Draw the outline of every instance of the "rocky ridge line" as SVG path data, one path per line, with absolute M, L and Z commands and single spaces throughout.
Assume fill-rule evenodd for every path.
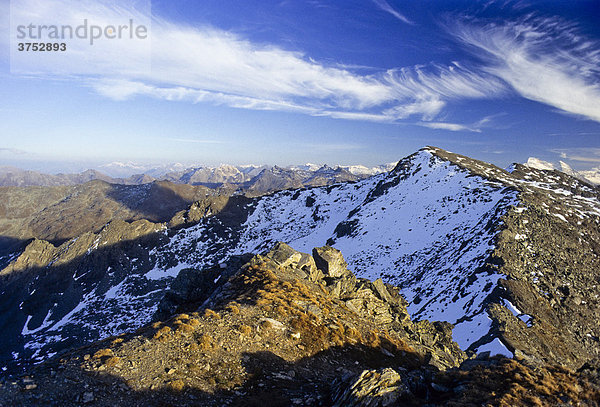
M 600 387 L 591 380 L 598 375 L 598 369 L 590 366 L 578 373 L 559 368 L 541 367 L 534 369 L 521 361 L 481 356 L 469 358 L 450 340 L 451 327 L 425 321 L 414 323 L 407 314 L 404 302 L 393 286 L 357 278 L 348 270 L 340 252 L 330 247 L 315 248 L 311 257 L 279 242 L 269 253 L 251 257 L 207 298 L 195 293 L 179 304 L 179 312 L 203 300 L 203 305 L 196 311 L 178 314 L 133 332 L 110 338 L 46 361 L 20 378 L 2 384 L 0 404 L 27 406 L 40 405 L 89 406 L 122 405 L 139 406 L 178 405 L 182 406 L 265 405 L 278 406 L 301 405 L 371 406 L 386 405 L 520 405 L 568 403 L 593 406 L 600 400 Z M 194 285 L 201 281 L 200 277 L 186 282 Z

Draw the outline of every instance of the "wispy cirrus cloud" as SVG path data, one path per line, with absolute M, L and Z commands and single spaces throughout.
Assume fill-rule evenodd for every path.
M 484 60 L 482 70 L 506 82 L 517 93 L 525 98 L 543 103 L 554 107 L 560 111 L 600 122 L 600 46 L 597 42 L 588 40 L 585 36 L 579 33 L 577 27 L 559 18 L 540 18 L 531 16 L 516 21 L 497 23 L 470 21 L 452 25 L 449 31 L 464 44 L 468 45 L 473 52 Z
M 413 22 L 393 8 L 386 0 L 373 0 L 374 3 L 382 10 L 390 14 L 399 20 L 407 24 L 414 24 Z
M 451 131 L 464 131 L 477 132 L 481 132 L 481 130 L 472 128 L 466 125 L 454 123 L 444 122 L 418 122 L 417 125 L 433 129 L 439 129 Z
M 143 52 L 130 44 L 109 43 L 108 53 L 95 53 L 85 49 L 74 49 L 75 55 L 85 54 L 86 58 L 74 64 L 64 64 L 70 71 L 61 73 L 60 69 L 37 75 L 80 81 L 102 95 L 115 100 L 125 100 L 141 96 L 173 101 L 221 105 L 242 109 L 285 111 L 340 119 L 392 123 L 406 121 L 430 128 L 454 131 L 480 131 L 481 124 L 460 124 L 440 120 L 441 113 L 452 102 L 473 99 L 494 99 L 513 93 L 547 104 L 565 112 L 600 121 L 600 85 L 598 81 L 600 51 L 597 45 L 578 35 L 575 28 L 556 19 L 536 19 L 531 17 L 511 23 L 492 23 L 466 19 L 448 26 L 453 37 L 471 49 L 482 63 L 429 64 L 368 73 L 363 69 L 337 63 L 329 64 L 316 61 L 305 53 L 288 50 L 278 45 L 253 42 L 241 35 L 209 26 L 188 26 L 153 17 L 150 34 L 152 42 L 152 69 L 145 69 Z M 43 21 L 54 21 L 56 9 L 64 10 L 60 23 L 78 24 L 83 16 L 93 21 L 108 22 L 129 12 L 142 19 L 152 18 L 115 1 L 63 0 L 22 0 L 24 8 Z M 412 23 L 383 0 L 373 0 L 378 7 L 407 23 Z M 117 55 L 128 55 L 126 66 L 113 67 Z M 90 73 L 89 67 L 102 68 L 102 74 Z M 56 2 L 60 7 L 50 7 Z
M 481 133 L 483 128 L 492 127 L 492 124 L 495 118 L 505 115 L 502 113 L 498 114 L 490 115 L 483 118 L 473 123 L 467 124 L 453 123 L 449 122 L 433 121 L 425 122 L 421 121 L 416 123 L 417 125 L 433 129 L 438 129 L 452 131 L 466 131 L 478 133 Z
M 27 151 L 15 148 L 6 148 L 2 147 L 1 149 L 0 147 L 0 154 L 17 155 L 24 155 L 29 153 Z
M 561 149 L 553 149 L 549 151 L 558 154 L 561 159 L 566 159 L 574 161 L 590 163 L 600 163 L 600 148 L 565 148 Z
M 395 122 L 413 117 L 427 121 L 433 120 L 451 100 L 489 98 L 503 94 L 505 86 L 501 81 L 486 73 L 479 73 L 456 64 L 407 67 L 367 74 L 337 64 L 329 65 L 315 61 L 306 54 L 288 50 L 276 45 L 253 42 L 239 35 L 209 26 L 192 27 L 174 23 L 155 17 L 152 21 L 152 69 L 144 69 L 143 54 L 129 44 L 119 45 L 107 56 L 112 60 L 115 52 L 127 54 L 132 64 L 113 70 L 105 54 L 89 52 L 83 61 L 63 65 L 70 70 L 63 74 L 73 80 L 72 72 L 82 72 L 77 78 L 101 94 L 115 100 L 124 100 L 139 96 L 196 103 L 209 103 L 244 109 L 288 111 L 343 119 L 382 122 Z M 110 1 L 98 2 L 67 0 L 25 0 L 24 10 L 35 10 L 36 18 L 42 21 L 53 21 L 54 11 L 47 3 L 58 2 L 64 11 L 64 23 L 77 24 L 83 15 L 91 21 L 106 21 L 128 12 L 127 8 Z M 107 67 L 103 75 L 89 74 L 89 67 Z M 50 72 L 50 76 L 61 78 L 61 70 Z M 82 49 L 74 49 L 79 54 L 86 52 Z M 139 15 L 139 11 L 134 10 L 132 15 Z
M 141 95 L 170 100 L 185 100 L 195 102 L 206 102 L 244 109 L 289 111 L 343 119 L 383 122 L 392 122 L 415 116 L 431 121 L 451 100 L 495 97 L 505 93 L 504 83 L 488 74 L 480 74 L 456 64 L 445 66 L 433 65 L 394 69 L 371 75 L 361 75 L 346 69 L 319 64 L 302 54 L 271 46 L 255 44 L 233 34 L 212 28 L 182 28 L 170 23 L 154 22 L 153 27 L 153 68 L 151 74 L 142 74 L 121 79 L 107 78 L 90 81 L 90 85 L 100 93 L 117 101 Z

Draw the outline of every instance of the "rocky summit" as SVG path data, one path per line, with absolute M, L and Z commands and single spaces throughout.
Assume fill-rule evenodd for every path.
M 341 253 L 332 247 L 315 248 L 312 255 L 298 252 L 282 242 L 266 254 L 254 256 L 228 277 L 223 277 L 207 290 L 204 272 L 196 278 L 178 277 L 178 304 L 174 316 L 142 327 L 133 332 L 106 339 L 67 353 L 38 365 L 19 380 L 3 384 L 0 402 L 9 405 L 121 405 L 140 406 L 163 405 L 312 405 L 361 406 L 442 404 L 451 405 L 479 405 L 486 403 L 509 405 L 525 405 L 561 402 L 591 404 L 600 397 L 600 385 L 594 383 L 595 370 L 578 373 L 559 368 L 531 367 L 526 360 L 467 356 L 451 338 L 452 325 L 411 320 L 406 310 L 406 302 L 398 293 L 398 288 L 382 282 L 357 278 L 347 267 Z
M 106 213 L 102 224 L 55 242 L 41 235 L 0 255 L 0 355 L 4 373 L 4 404 L 60 404 L 59 393 L 70 394 L 67 403 L 125 404 L 180 403 L 183 395 L 191 405 L 256 404 L 271 400 L 282 405 L 411 405 L 432 404 L 463 405 L 596 405 L 600 346 L 600 289 L 600 189 L 582 178 L 561 171 L 516 164 L 507 170 L 434 147 L 427 147 L 399 161 L 393 170 L 360 180 L 341 177 L 331 185 L 308 187 L 284 183 L 285 190 L 259 196 L 209 193 L 183 208 L 175 204 L 162 212 L 170 217 L 148 219 L 140 209 L 132 219 Z M 51 211 L 43 210 L 45 231 L 61 230 L 61 205 Z

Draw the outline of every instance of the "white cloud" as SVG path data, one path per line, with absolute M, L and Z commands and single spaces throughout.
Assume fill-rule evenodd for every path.
M 530 17 L 522 21 L 499 24 L 489 24 L 473 23 L 457 25 L 450 31 L 464 43 L 472 47 L 477 54 L 485 59 L 486 63 L 484 69 L 489 73 L 503 80 L 523 97 L 553 106 L 561 111 L 600 122 L 600 46 L 580 35 L 575 27 L 557 19 L 538 19 Z
M 497 24 L 472 20 L 451 26 L 450 32 L 482 59 L 483 63 L 477 67 L 460 64 L 403 67 L 367 75 L 362 67 L 321 63 L 300 52 L 290 51 L 276 45 L 252 42 L 239 35 L 208 26 L 190 27 L 154 18 L 151 25 L 152 63 L 150 70 L 145 59 L 147 50 L 129 42 L 100 43 L 92 49 L 76 43 L 70 50 L 76 58 L 69 60 L 56 53 L 45 53 L 54 58 L 62 58 L 62 65 L 53 60 L 35 64 L 36 72 L 23 72 L 58 79 L 79 80 L 110 99 L 124 100 L 138 96 L 195 103 L 209 103 L 243 109 L 284 111 L 342 119 L 390 123 L 413 119 L 416 124 L 430 128 L 479 132 L 489 118 L 470 124 L 449 123 L 438 119 L 447 104 L 457 100 L 497 98 L 508 93 L 510 88 L 523 97 L 550 105 L 565 112 L 600 122 L 600 47 L 577 32 L 576 28 L 558 19 L 527 19 Z M 17 9 L 36 20 L 76 25 L 85 17 L 96 23 L 109 24 L 131 14 L 141 21 L 150 20 L 149 12 L 131 9 L 117 0 L 21 0 Z M 413 23 L 383 0 L 373 0 L 378 7 L 406 23 Z
M 22 155 L 29 154 L 27 151 L 15 148 L 6 148 L 2 147 L 1 149 L 0 147 L 0 154 L 4 154 L 5 153 L 11 155 Z
M 455 64 L 448 66 L 433 65 L 394 69 L 374 74 L 360 74 L 359 70 L 341 66 L 319 63 L 302 53 L 287 50 L 275 45 L 254 43 L 236 34 L 211 27 L 189 27 L 154 18 L 150 32 L 152 44 L 152 69 L 144 69 L 144 52 L 131 48 L 131 44 L 118 45 L 111 53 L 90 52 L 84 60 L 73 60 L 63 66 L 69 69 L 68 73 L 79 72 L 78 78 L 101 94 L 115 100 L 124 100 L 138 96 L 196 103 L 210 103 L 244 109 L 286 111 L 344 119 L 383 122 L 394 122 L 414 117 L 421 120 L 432 121 L 450 101 L 455 99 L 496 97 L 505 91 L 505 84 L 487 73 L 481 74 Z M 26 10 L 36 10 L 36 19 L 54 21 L 57 17 L 49 3 L 61 5 L 58 9 L 69 11 L 61 19 L 60 24 L 75 24 L 83 17 L 99 22 L 110 22 L 116 14 L 126 15 L 129 11 L 124 5 L 109 1 L 98 2 L 67 0 L 24 0 L 27 4 Z M 111 65 L 117 53 L 130 56 L 115 69 Z M 61 78 L 61 70 L 48 70 L 45 75 Z M 90 74 L 91 68 L 105 70 L 99 75 Z M 79 47 L 76 54 L 85 54 L 85 48 Z M 139 15 L 138 11 L 132 11 L 133 15 Z
M 549 151 L 558 154 L 560 158 L 579 162 L 594 163 L 600 163 L 600 148 L 566 148 L 562 149 L 553 149 Z
M 440 129 L 452 131 L 464 131 L 477 132 L 481 132 L 481 130 L 472 128 L 468 126 L 460 124 L 455 123 L 441 122 L 418 122 L 417 124 L 421 126 L 433 129 Z
M 10 41 L 10 60 L 12 73 L 37 76 L 52 75 L 65 78 L 71 75 L 134 76 L 150 70 L 151 56 L 151 38 L 142 39 L 128 35 L 132 27 L 136 29 L 141 26 L 151 30 L 150 2 L 135 0 L 108 0 L 104 1 L 86 0 L 20 0 L 11 2 L 10 11 L 10 31 L 8 36 L 3 37 L 0 41 Z M 21 42 L 64 42 L 67 50 L 59 52 L 19 52 L 16 45 Z M 104 33 L 109 26 L 116 38 L 112 39 L 95 37 L 100 32 Z M 60 41 L 55 35 L 64 36 Z M 130 7 L 134 2 L 138 8 Z M 128 28 L 118 30 L 119 26 Z M 130 20 L 135 23 L 130 26 Z M 26 38 L 20 38 L 24 33 Z
M 434 129 L 439 129 L 451 131 L 466 131 L 478 133 L 482 133 L 482 128 L 488 127 L 494 127 L 493 123 L 495 118 L 499 117 L 504 115 L 504 113 L 500 113 L 492 115 L 486 116 L 479 120 L 473 123 L 469 124 L 464 124 L 447 122 L 433 121 L 423 121 L 415 123 L 420 126 L 429 128 Z
M 291 111 L 315 115 L 346 119 L 391 122 L 416 115 L 428 120 L 436 116 L 450 99 L 489 97 L 503 92 L 503 84 L 489 75 L 481 75 L 455 65 L 444 67 L 438 66 L 395 69 L 375 75 L 360 75 L 344 69 L 322 65 L 301 54 L 276 47 L 254 44 L 233 34 L 211 28 L 182 28 L 170 23 L 154 22 L 153 27 L 153 43 L 154 55 L 151 75 L 141 75 L 131 80 L 105 80 L 94 82 L 93 86 L 102 94 L 119 100 L 139 94 L 171 100 L 190 100 L 194 102 L 208 102 L 246 109 Z
M 413 22 L 403 15 L 401 14 L 397 11 L 385 0 L 373 0 L 376 5 L 382 10 L 390 14 L 401 21 L 407 24 L 414 24 Z

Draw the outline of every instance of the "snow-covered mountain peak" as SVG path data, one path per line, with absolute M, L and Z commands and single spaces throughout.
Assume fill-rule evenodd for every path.
M 547 161 L 542 160 L 535 157 L 529 157 L 525 165 L 526 165 L 531 168 L 543 170 L 548 170 L 550 171 L 555 169 L 553 164 Z
M 550 305 L 539 312 L 540 307 L 562 301 L 567 284 L 583 293 L 580 300 L 593 305 L 592 283 L 582 270 L 596 270 L 600 265 L 591 242 L 597 238 L 600 210 L 597 188 L 561 172 L 541 170 L 516 163 L 513 173 L 490 164 L 433 147 L 427 147 L 399 161 L 393 170 L 359 181 L 282 191 L 252 199 L 242 197 L 223 212 L 204 216 L 193 226 L 161 233 L 158 243 L 123 246 L 117 253 L 102 254 L 92 245 L 61 287 L 53 286 L 55 290 L 70 292 L 69 303 L 63 303 L 59 294 L 54 295 L 58 305 L 47 304 L 36 309 L 13 310 L 17 335 L 21 332 L 23 348 L 16 355 L 46 354 L 65 341 L 79 341 L 118 333 L 147 323 L 156 309 L 156 299 L 179 272 L 192 273 L 217 264 L 226 265 L 237 255 L 263 252 L 281 240 L 303 253 L 328 244 L 340 249 L 352 270 L 359 276 L 371 279 L 381 278 L 398 286 L 414 318 L 440 320 L 454 324 L 454 338 L 462 348 L 511 355 L 517 350 L 534 355 L 543 353 L 538 344 L 547 342 L 547 330 L 535 320 L 549 314 L 564 324 L 570 324 Z M 552 278 L 552 254 L 542 254 L 550 244 L 561 248 L 567 257 L 585 245 L 585 254 L 573 261 L 585 268 L 570 271 L 568 277 Z M 568 334 L 552 348 L 556 357 L 569 361 L 577 358 L 559 353 L 563 347 L 579 349 Z M 574 336 L 599 335 L 589 323 L 578 321 L 571 329 Z M 31 282 L 27 290 L 42 289 L 57 271 Z M 274 170 L 286 175 L 290 170 L 275 168 L 262 171 L 258 178 L 269 177 Z M 59 249 L 66 257 L 73 242 L 68 242 Z M 509 334 L 498 329 L 500 324 L 513 324 Z M 527 342 L 525 332 L 533 332 L 535 340 Z M 107 318 L 114 322 L 99 329 Z M 28 304 L 26 297 L 14 301 Z M 568 236 L 570 240 L 548 241 Z M 23 258 L 14 261 L 25 263 L 30 260 Z M 143 313 L 134 309 L 144 305 Z

